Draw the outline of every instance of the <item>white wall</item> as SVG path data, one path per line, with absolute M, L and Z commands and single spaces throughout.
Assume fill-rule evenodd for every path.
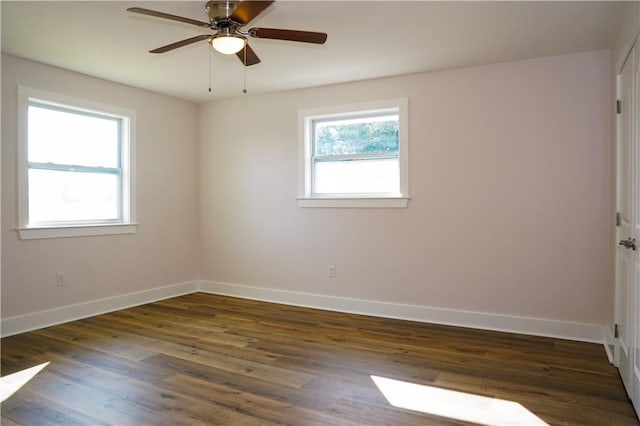
M 611 227 L 612 213 L 610 131 L 610 56 L 607 50 L 438 72 L 397 77 L 207 103 L 200 106 L 200 188 L 203 278 L 212 281 L 297 292 L 603 325 L 608 323 L 611 313 Z M 409 97 L 410 186 L 412 198 L 407 209 L 302 209 L 297 206 L 297 110 L 400 97 Z M 336 265 L 336 279 L 327 278 L 328 264 Z
M 195 279 L 199 270 L 197 234 L 197 108 L 195 104 L 9 56 L 2 55 L 2 319 L 155 288 Z M 34 240 L 22 241 L 16 235 L 16 191 L 17 85 L 23 85 L 132 109 L 137 112 L 137 218 L 140 225 L 136 234 L 111 236 Z M 62 288 L 56 287 L 56 272 L 65 272 L 67 286 Z
M 612 160 L 610 149 L 610 58 L 607 50 L 447 71 L 396 77 L 195 105 L 186 102 L 5 55 L 2 64 L 2 319 L 9 318 L 202 278 L 209 281 L 312 294 L 600 325 L 611 322 Z M 137 110 L 138 232 L 134 235 L 22 241 L 16 235 L 15 153 L 17 88 L 18 83 Z M 407 209 L 302 209 L 297 207 L 297 111 L 301 109 L 408 96 L 410 104 L 410 180 L 412 198 Z M 55 273 L 66 272 L 68 287 L 56 288 Z M 327 278 L 327 265 L 336 265 L 337 278 Z

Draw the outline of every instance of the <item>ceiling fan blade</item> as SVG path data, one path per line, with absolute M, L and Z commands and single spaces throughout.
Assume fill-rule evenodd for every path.
M 204 27 L 210 27 L 209 23 L 188 18 L 157 11 L 136 7 L 132 7 L 127 9 L 127 11 L 155 17 L 157 17 L 177 21 L 197 26 Z
M 249 45 L 248 43 L 245 43 L 245 48 L 236 53 L 236 55 L 245 66 L 249 66 L 257 64 L 261 62 L 257 55 Z M 245 59 L 245 53 L 246 55 L 246 62 Z
M 152 50 L 151 49 L 150 53 L 164 53 L 171 50 L 181 47 L 203 40 L 207 39 L 212 36 L 208 34 L 203 34 L 183 40 L 166 45 Z
M 269 28 L 253 28 L 248 31 L 250 35 L 257 38 L 261 38 L 285 40 L 318 44 L 324 44 L 327 39 L 327 33 L 305 31 L 281 29 Z
M 236 8 L 229 18 L 243 25 L 247 24 L 264 10 L 272 4 L 276 0 L 243 0 Z

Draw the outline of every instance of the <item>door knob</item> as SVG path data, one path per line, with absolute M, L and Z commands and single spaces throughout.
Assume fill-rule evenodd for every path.
M 628 249 L 637 250 L 637 244 L 635 238 L 629 238 L 625 240 L 622 240 L 617 244 L 623 246 Z

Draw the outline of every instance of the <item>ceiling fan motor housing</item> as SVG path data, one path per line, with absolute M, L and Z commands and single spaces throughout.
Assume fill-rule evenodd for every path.
M 207 2 L 205 9 L 211 23 L 213 27 L 216 27 L 218 23 L 228 22 L 230 17 L 240 2 L 236 0 L 212 0 Z

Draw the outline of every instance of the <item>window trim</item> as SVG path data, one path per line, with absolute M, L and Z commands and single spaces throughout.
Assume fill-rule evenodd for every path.
M 393 99 L 345 105 L 299 110 L 298 117 L 299 160 L 298 165 L 298 207 L 363 208 L 406 208 L 409 199 L 408 146 L 408 98 Z M 398 111 L 399 119 L 399 149 L 398 153 L 400 190 L 398 194 L 383 195 L 377 194 L 337 194 L 323 195 L 313 194 L 312 190 L 313 146 L 313 122 L 353 116 L 381 113 L 392 109 Z
M 55 238 L 100 235 L 128 234 L 136 232 L 135 179 L 135 134 L 136 114 L 133 110 L 52 92 L 23 86 L 18 86 L 18 147 L 17 154 L 18 188 L 17 231 L 21 239 Z M 121 183 L 121 217 L 118 221 L 82 222 L 59 222 L 48 224 L 29 224 L 28 219 L 28 109 L 30 101 L 34 101 L 67 109 L 107 116 L 112 116 L 122 119 L 122 132 L 120 166 L 122 172 Z

